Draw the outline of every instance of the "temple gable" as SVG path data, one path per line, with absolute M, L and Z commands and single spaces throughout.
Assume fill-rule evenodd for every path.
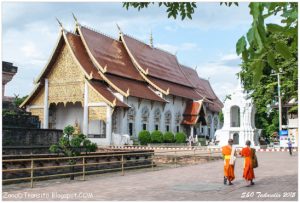
M 83 103 L 84 87 L 84 74 L 72 56 L 70 51 L 66 45 L 64 45 L 53 66 L 47 76 L 49 83 L 49 94 L 48 98 L 49 104 L 52 103 L 58 104 L 57 103 L 61 102 L 65 104 L 68 102 L 74 103 L 79 102 Z

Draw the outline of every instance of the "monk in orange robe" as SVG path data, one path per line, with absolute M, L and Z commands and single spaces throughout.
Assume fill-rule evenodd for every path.
M 236 152 L 232 152 L 233 148 L 232 149 L 233 140 L 231 139 L 228 140 L 228 145 L 222 147 L 222 152 L 224 159 L 224 184 L 227 184 L 227 180 L 229 181 L 229 185 L 233 185 L 232 182 L 235 178 L 234 171 L 234 165 L 233 161 L 230 165 L 230 159 L 234 157 L 231 156 L 236 154 L 234 153 Z
M 244 157 L 244 166 L 243 177 L 247 182 L 250 181 L 250 184 L 248 185 L 254 185 L 253 179 L 255 178 L 254 172 L 252 164 L 253 153 L 251 148 L 250 147 L 251 143 L 248 139 L 246 142 L 246 147 L 244 147 L 240 153 L 240 155 Z

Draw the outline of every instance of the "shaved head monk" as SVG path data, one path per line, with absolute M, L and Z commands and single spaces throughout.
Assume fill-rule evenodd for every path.
M 251 143 L 248 139 L 246 142 L 246 147 L 244 147 L 240 153 L 240 155 L 244 157 L 244 166 L 243 177 L 248 183 L 249 181 L 249 186 L 252 185 L 254 185 L 253 179 L 255 178 L 253 167 L 253 163 L 252 160 L 254 156 L 255 152 L 255 150 L 251 148 L 250 147 Z
M 224 182 L 225 186 L 227 184 L 227 180 L 229 181 L 229 185 L 233 185 L 232 181 L 233 181 L 235 177 L 234 172 L 234 162 L 236 157 L 235 156 L 235 150 L 232 146 L 233 144 L 233 140 L 231 139 L 228 140 L 228 145 L 222 147 L 222 152 L 224 159 Z

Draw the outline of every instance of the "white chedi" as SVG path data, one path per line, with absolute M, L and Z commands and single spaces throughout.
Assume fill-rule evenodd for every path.
M 258 139 L 259 139 L 260 130 L 255 127 L 255 114 L 256 110 L 254 104 L 252 100 L 244 91 L 242 87 L 240 81 L 237 87 L 231 94 L 231 97 L 226 100 L 224 104 L 224 108 L 222 110 L 224 117 L 224 124 L 222 128 L 216 131 L 215 135 L 216 141 L 219 146 L 227 145 L 229 138 L 233 139 L 235 146 L 240 147 L 244 147 L 246 140 L 250 140 L 253 146 L 259 145 Z

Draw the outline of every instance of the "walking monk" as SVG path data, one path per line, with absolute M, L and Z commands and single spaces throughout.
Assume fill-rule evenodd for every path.
M 247 182 L 250 181 L 249 185 L 254 185 L 253 179 L 255 178 L 253 167 L 253 161 L 252 163 L 253 153 L 253 149 L 250 148 L 251 143 L 248 139 L 246 142 L 246 147 L 244 147 L 240 153 L 240 155 L 244 157 L 244 166 L 243 177 Z
M 222 153 L 224 157 L 224 182 L 225 186 L 227 184 L 227 180 L 229 181 L 229 185 L 233 185 L 232 182 L 233 181 L 235 177 L 234 172 L 234 165 L 235 155 L 235 151 L 232 146 L 233 142 L 233 140 L 231 139 L 228 140 L 228 145 L 222 147 Z

